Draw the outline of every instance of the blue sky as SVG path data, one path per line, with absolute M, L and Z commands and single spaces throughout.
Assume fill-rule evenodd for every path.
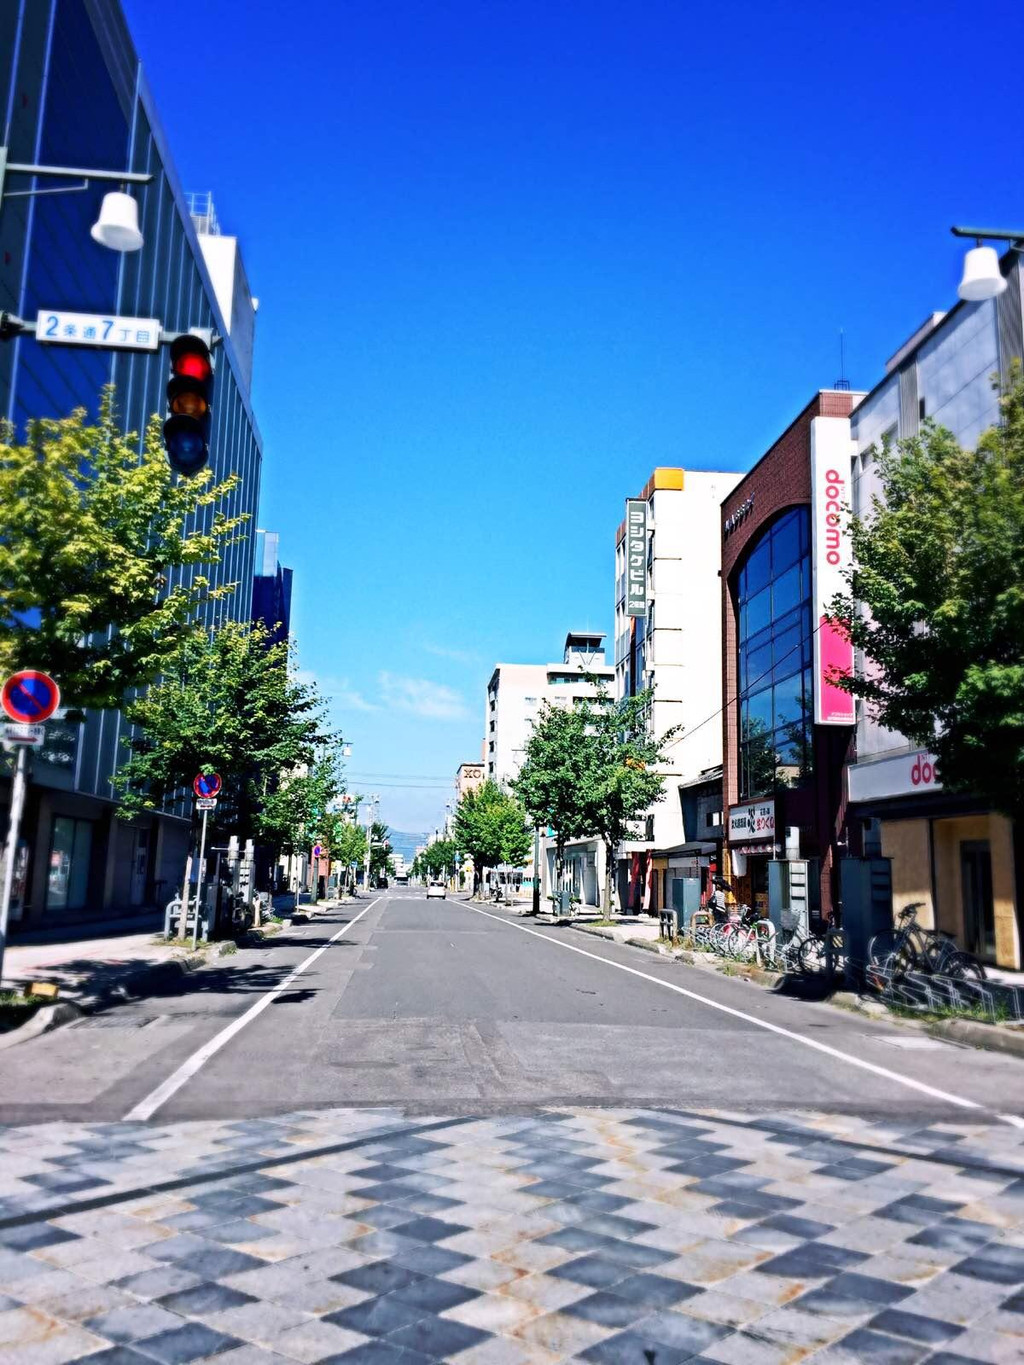
M 812 395 L 839 375 L 839 328 L 846 329 L 847 373 L 856 388 L 875 384 L 887 358 L 930 312 L 954 302 L 961 256 L 950 223 L 1022 226 L 1019 64 L 999 56 L 1007 32 L 996 15 L 965 4 L 695 5 L 673 0 L 305 0 L 287 7 L 258 0 L 209 0 L 186 16 L 146 0 L 123 0 L 185 187 L 213 190 L 223 230 L 239 234 L 259 310 L 254 399 L 265 442 L 261 524 L 281 532 L 283 557 L 296 571 L 294 623 L 303 667 L 319 677 L 353 746 L 353 788 L 381 791 L 383 815 L 397 829 L 429 828 L 441 817 L 456 764 L 479 756 L 485 684 L 495 661 L 557 658 L 566 628 L 611 628 L 613 536 L 623 507 L 657 464 L 746 469 Z

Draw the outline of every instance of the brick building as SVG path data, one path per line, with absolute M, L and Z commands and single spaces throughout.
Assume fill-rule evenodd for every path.
M 855 732 L 852 699 L 836 696 L 825 681 L 833 644 L 821 622 L 821 606 L 836 589 L 835 578 L 841 567 L 837 510 L 826 510 L 849 499 L 830 477 L 838 472 L 848 482 L 851 450 L 850 415 L 863 395 L 843 390 L 821 390 L 722 503 L 723 779 L 725 826 L 724 872 L 737 899 L 775 913 L 795 901 L 828 918 L 838 898 L 837 865 L 840 848 L 846 846 L 844 768 Z

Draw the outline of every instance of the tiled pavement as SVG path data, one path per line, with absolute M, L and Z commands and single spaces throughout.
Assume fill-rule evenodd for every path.
M 180 1365 L 212 1357 L 220 1365 L 330 1361 L 404 1365 L 452 1359 L 472 1365 L 578 1360 L 611 1365 L 670 1365 L 687 1360 L 759 1365 L 808 1359 L 824 1365 L 861 1360 L 897 1365 L 1024 1361 L 1024 1131 L 1000 1125 L 670 1111 L 557 1110 L 520 1117 L 409 1119 L 394 1111 L 336 1110 L 255 1121 L 182 1124 L 49 1124 L 0 1132 L 0 1363 L 54 1365 L 86 1358 L 95 1365 Z

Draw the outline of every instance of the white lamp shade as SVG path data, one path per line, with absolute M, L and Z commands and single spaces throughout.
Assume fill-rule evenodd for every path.
M 997 252 L 994 248 L 987 246 L 977 246 L 967 252 L 964 259 L 964 273 L 958 289 L 958 296 L 965 301 L 979 301 L 995 298 L 1007 288 L 1007 282 L 1000 272 Z
M 91 229 L 91 236 L 97 242 L 111 249 L 123 252 L 138 251 L 142 246 L 144 240 L 138 225 L 138 205 L 132 196 L 123 192 L 116 191 L 104 194 L 98 219 Z

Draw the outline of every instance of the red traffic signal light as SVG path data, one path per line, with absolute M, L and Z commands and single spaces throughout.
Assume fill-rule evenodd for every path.
M 201 337 L 191 334 L 182 334 L 171 344 L 170 353 L 172 376 L 167 389 L 167 400 L 171 415 L 164 424 L 163 433 L 169 462 L 178 473 L 189 476 L 197 474 L 208 463 L 213 371 L 211 350 Z

